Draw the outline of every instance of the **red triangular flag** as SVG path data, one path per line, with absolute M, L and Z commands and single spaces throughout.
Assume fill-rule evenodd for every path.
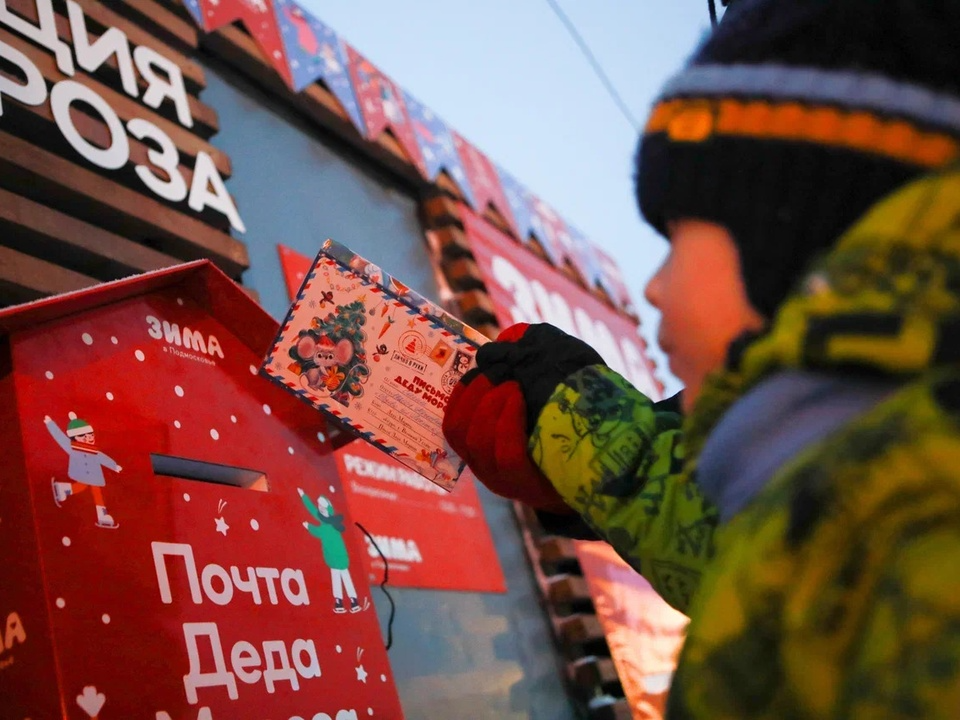
M 427 178 L 427 172 L 410 118 L 406 106 L 402 89 L 346 42 L 351 78 L 366 126 L 367 140 L 374 140 L 385 130 L 389 129 L 423 177 Z
M 269 62 L 281 76 L 289 87 L 293 88 L 293 81 L 284 52 L 282 37 L 271 0 L 199 0 L 202 12 L 204 30 L 209 33 L 238 20 L 242 22 Z

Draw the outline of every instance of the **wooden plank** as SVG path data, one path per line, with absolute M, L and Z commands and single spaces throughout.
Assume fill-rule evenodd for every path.
M 445 171 L 441 171 L 434 180 L 436 187 L 449 197 L 456 201 L 466 202 L 466 198 L 464 197 L 460 188 L 454 180 L 448 176 Z
M 442 267 L 449 285 L 452 290 L 456 291 L 477 290 L 485 288 L 485 284 L 479 266 L 470 258 L 460 258 L 455 260 L 442 262 Z
M 10 248 L 0 246 L 0 305 L 9 305 L 32 300 L 49 295 L 77 290 L 97 284 L 98 280 L 31 256 Z
M 63 140 L 48 102 L 38 106 L 27 106 L 9 100 L 4 104 L 3 129 L 66 159 L 84 164 L 94 172 L 117 182 L 122 182 L 132 189 L 149 197 L 154 198 L 135 173 L 134 166 L 139 165 L 154 167 L 149 158 L 147 144 L 128 136 L 129 160 L 125 169 L 111 172 L 105 171 L 86 164 L 69 144 Z M 106 147 L 111 140 L 108 127 L 100 120 L 79 112 L 72 114 L 74 125 L 78 133 L 88 141 L 101 147 Z M 225 231 L 229 226 L 229 221 L 219 212 L 208 210 L 198 216 L 215 227 Z M 181 163 L 179 170 L 187 186 L 192 185 L 193 169 Z
M 548 536 L 539 545 L 538 549 L 541 561 L 548 563 L 559 563 L 577 559 L 576 551 L 574 541 L 557 536 Z
M 117 92 L 104 85 L 91 76 L 81 73 L 69 78 L 60 71 L 53 56 L 24 39 L 0 27 L 0 40 L 6 43 L 27 55 L 36 65 L 48 82 L 55 83 L 68 78 L 88 87 L 102 97 L 124 122 L 134 118 L 142 118 L 150 121 L 169 136 L 178 147 L 181 154 L 195 158 L 200 151 L 207 152 L 223 177 L 229 177 L 231 170 L 231 162 L 227 155 L 177 123 L 168 120 L 125 95 Z M 76 107 L 84 107 L 81 102 Z
M 452 260 L 465 257 L 472 258 L 469 242 L 463 230 L 452 226 L 448 226 L 431 231 L 436 235 L 437 243 L 444 257 Z
M 93 20 L 103 28 L 118 27 L 125 33 L 132 44 L 151 48 L 163 56 L 173 61 L 180 67 L 189 90 L 196 91 L 206 87 L 206 77 L 203 67 L 178 50 L 163 42 L 153 33 L 149 32 L 128 18 L 110 9 L 98 0 L 75 0 L 83 9 L 88 18 Z
M 0 237 L 4 245 L 56 260 L 59 265 L 68 266 L 100 280 L 109 280 L 178 264 L 180 260 L 66 215 L 56 210 L 0 188 Z
M 459 205 L 456 201 L 444 195 L 436 195 L 422 201 L 421 208 L 427 228 L 440 228 L 452 225 L 458 228 L 463 228 Z
M 610 657 L 587 656 L 577 660 L 571 664 L 572 675 L 575 682 L 583 688 L 596 688 L 619 683 L 619 678 L 614 661 Z
M 605 697 L 605 698 L 591 702 L 589 708 L 589 720 L 632 720 L 633 716 L 632 712 L 626 700 L 622 698 Z
M 494 306 L 488 295 L 484 292 L 479 290 L 471 290 L 455 294 L 456 301 L 460 309 L 460 316 L 470 325 L 496 322 L 496 315 Z
M 100 0 L 110 9 L 133 20 L 147 31 L 165 42 L 190 53 L 197 49 L 200 32 L 192 20 L 180 14 L 166 3 L 158 3 L 151 0 Z
M 558 620 L 558 630 L 563 640 L 567 643 L 577 645 L 604 640 L 605 636 L 599 620 L 595 614 L 577 613 Z
M 183 259 L 210 258 L 232 277 L 236 278 L 250 265 L 247 250 L 241 242 L 208 226 L 201 221 L 171 209 L 154 200 L 111 182 L 88 170 L 4 132 L 0 132 L 0 145 L 4 150 L 0 160 L 0 185 L 38 201 L 50 204 L 76 217 L 137 240 L 150 242 L 165 252 Z
M 194 93 L 206 86 L 206 78 L 201 66 L 170 46 L 163 43 L 129 19 L 114 12 L 96 0 L 74 0 L 81 6 L 87 19 L 88 30 L 92 36 L 99 37 L 107 28 L 116 27 L 126 35 L 131 44 L 131 50 L 136 46 L 143 46 L 151 48 L 180 67 L 186 86 Z M 6 0 L 7 8 L 36 25 L 38 16 L 36 0 Z M 55 6 L 58 36 L 70 45 L 74 45 L 67 15 L 65 7 Z M 115 56 L 111 55 L 107 62 L 110 68 L 117 70 L 118 64 Z M 141 87 L 146 87 L 146 83 L 138 76 L 138 81 Z
M 564 573 L 548 577 L 547 585 L 547 597 L 555 605 L 579 603 L 591 603 L 592 599 L 585 579 L 581 576 Z

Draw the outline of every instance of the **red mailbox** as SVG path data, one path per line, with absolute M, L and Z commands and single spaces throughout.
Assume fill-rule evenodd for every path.
M 0 311 L 0 577 L 0 717 L 130 720 L 354 720 L 402 717 L 362 561 L 363 537 L 350 518 L 322 417 L 255 373 L 276 335 L 276 323 L 212 264 L 200 261 Z

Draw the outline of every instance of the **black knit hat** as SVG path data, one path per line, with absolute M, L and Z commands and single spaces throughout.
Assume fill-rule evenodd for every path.
M 665 236 L 667 221 L 684 218 L 707 220 L 726 226 L 738 244 L 748 297 L 758 310 L 770 318 L 815 256 L 824 251 L 874 203 L 912 177 L 956 161 L 960 155 L 960 0 L 736 0 L 684 70 L 668 82 L 653 110 L 637 150 L 637 197 L 643 217 Z

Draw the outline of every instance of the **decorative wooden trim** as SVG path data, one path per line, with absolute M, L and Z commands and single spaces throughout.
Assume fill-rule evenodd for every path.
M 237 240 L 208 226 L 199 220 L 175 211 L 148 197 L 105 179 L 90 171 L 0 130 L 0 147 L 5 148 L 0 160 L 0 186 L 13 187 L 17 192 L 38 201 L 54 205 L 82 220 L 92 222 L 133 239 L 148 240 L 162 250 L 183 259 L 210 258 L 232 277 L 237 278 L 249 265 L 249 257 L 245 246 Z
M 24 302 L 34 300 L 47 295 L 74 291 L 97 284 L 98 280 L 20 252 L 11 248 L 0 246 L 0 296 L 11 302 Z
M 25 251 L 32 255 L 40 254 L 57 260 L 61 265 L 72 267 L 102 281 L 117 279 L 132 274 L 154 270 L 178 264 L 180 260 L 66 215 L 56 210 L 0 188 L 0 227 L 4 245 Z
M 267 91 L 279 97 L 323 128 L 333 131 L 339 138 L 407 181 L 422 189 L 427 186 L 400 146 L 389 132 L 383 132 L 375 141 L 369 141 L 359 135 L 335 97 L 318 82 L 309 86 L 299 93 L 292 92 L 286 85 L 270 63 L 266 61 L 253 39 L 239 28 L 234 26 L 227 26 L 213 33 L 202 36 L 201 41 L 204 48 L 224 59 Z
M 195 93 L 206 87 L 206 75 L 202 66 L 175 48 L 159 40 L 156 35 L 146 30 L 140 25 L 126 17 L 110 9 L 100 0 L 75 0 L 82 8 L 88 19 L 97 23 L 101 28 L 116 27 L 122 30 L 133 45 L 148 47 L 174 62 L 180 67 L 189 91 Z
M 128 136 L 130 155 L 125 170 L 108 174 L 89 165 L 65 142 L 54 142 L 49 147 L 50 139 L 60 137 L 49 103 L 36 106 L 26 106 L 19 103 L 8 103 L 4 108 L 4 128 L 11 131 L 15 129 L 17 137 L 37 145 L 69 161 L 84 164 L 92 171 L 112 181 L 121 183 L 133 190 L 153 199 L 132 168 L 136 165 L 152 166 L 147 153 L 149 149 L 143 142 Z M 110 142 L 109 130 L 103 122 L 83 113 L 73 113 L 73 122 L 77 131 L 84 139 L 105 148 Z M 221 230 L 227 230 L 230 222 L 221 214 L 211 210 L 200 214 L 190 213 Z M 180 164 L 179 170 L 189 188 L 193 177 L 193 168 Z
M 124 33 L 132 45 L 149 47 L 175 63 L 180 67 L 187 89 L 195 92 L 206 86 L 206 78 L 202 67 L 173 48 L 161 42 L 130 20 L 112 11 L 96 0 L 75 0 L 82 8 L 88 24 L 88 30 L 97 37 L 108 28 L 115 27 Z M 38 20 L 37 8 L 35 0 L 6 0 L 7 7 L 30 22 L 36 24 Z M 60 13 L 66 9 L 61 6 L 55 6 L 55 18 L 59 38 L 72 45 L 73 39 L 68 17 Z M 194 96 L 190 96 L 191 109 L 195 118 L 207 119 L 212 112 L 214 132 L 216 130 L 216 114 L 212 109 L 199 103 Z M 118 71 L 118 64 L 115 56 L 110 56 L 107 60 L 107 64 L 111 70 Z M 146 87 L 146 82 L 138 76 L 138 82 L 141 87 Z
M 456 299 L 464 320 L 471 325 L 477 324 L 496 323 L 496 315 L 494 306 L 486 292 L 479 290 L 471 290 L 455 294 Z
M 442 262 L 442 267 L 450 287 L 453 291 L 485 290 L 485 285 L 481 279 L 481 273 L 475 262 L 471 259 L 464 257 L 455 260 Z
M 201 32 L 187 15 L 185 9 L 179 10 L 151 0 L 102 0 L 103 4 L 119 14 L 130 18 L 147 31 L 165 42 L 189 53 L 196 50 Z

